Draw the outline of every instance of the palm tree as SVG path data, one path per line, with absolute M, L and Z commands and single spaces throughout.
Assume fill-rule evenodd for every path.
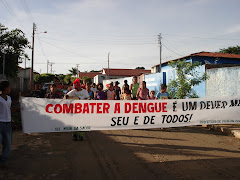
M 77 73 L 77 68 L 73 68 L 73 66 L 71 70 L 68 71 L 74 76 L 77 76 L 78 72 Z

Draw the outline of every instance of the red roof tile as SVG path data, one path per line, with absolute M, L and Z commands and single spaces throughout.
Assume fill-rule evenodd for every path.
M 79 78 L 82 79 L 82 77 L 86 76 L 84 77 L 90 77 L 91 79 L 95 78 L 93 77 L 102 73 L 99 72 L 79 72 Z
M 126 76 L 124 77 L 138 76 L 142 74 L 147 74 L 151 73 L 151 70 L 139 69 L 109 69 L 109 76 Z M 106 74 L 108 74 L 108 70 L 107 68 L 103 68 L 103 70 L 104 70 Z

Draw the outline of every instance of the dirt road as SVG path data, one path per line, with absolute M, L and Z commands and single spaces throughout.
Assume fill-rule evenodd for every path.
M 185 127 L 183 128 L 171 128 L 162 130 L 158 129 L 144 130 L 101 131 L 92 132 L 88 132 L 84 141 L 78 141 L 76 142 L 71 140 L 71 133 L 55 133 L 26 135 L 16 131 L 13 136 L 13 147 L 11 159 L 7 169 L 0 169 L 0 178 L 3 179 L 103 179 L 212 179 L 240 179 L 240 140 L 229 136 L 225 136 L 220 133 L 199 127 Z

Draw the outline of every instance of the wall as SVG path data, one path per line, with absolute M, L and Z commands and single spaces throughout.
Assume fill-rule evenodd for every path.
M 209 69 L 205 72 L 211 77 L 207 80 L 206 85 L 206 96 L 209 97 L 231 96 L 233 96 L 240 95 L 240 67 L 226 67 L 224 68 L 219 68 Z

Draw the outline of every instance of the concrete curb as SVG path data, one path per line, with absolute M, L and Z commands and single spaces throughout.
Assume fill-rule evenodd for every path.
M 206 127 L 210 129 L 223 132 L 223 133 L 228 135 L 232 135 L 237 138 L 240 138 L 240 128 L 235 128 L 230 125 L 203 125 L 203 127 Z

